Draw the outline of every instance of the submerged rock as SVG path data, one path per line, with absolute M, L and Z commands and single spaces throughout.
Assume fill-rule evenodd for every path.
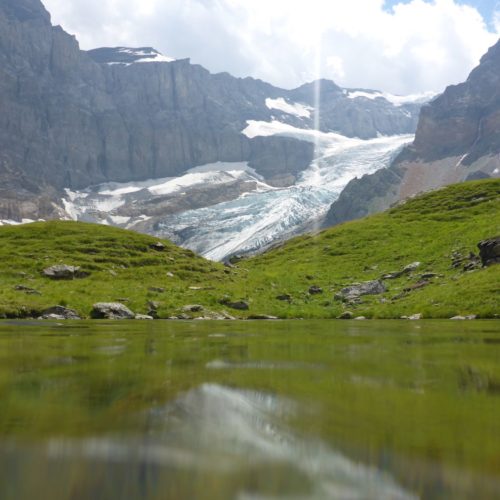
M 276 320 L 280 318 L 273 316 L 261 314 L 254 314 L 256 315 L 251 315 L 246 319 L 253 320 Z
M 131 310 L 124 305 L 120 303 L 95 303 L 91 312 L 91 317 L 95 319 L 135 319 L 135 314 Z

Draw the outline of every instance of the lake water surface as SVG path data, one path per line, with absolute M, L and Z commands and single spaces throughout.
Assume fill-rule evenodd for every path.
M 136 322 L 0 323 L 0 496 L 1 500 L 124 499 L 205 499 L 209 500 L 328 499 L 500 498 L 500 321 L 389 321 L 191 322 Z

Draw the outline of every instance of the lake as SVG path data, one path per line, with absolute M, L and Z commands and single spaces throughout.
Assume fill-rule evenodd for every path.
M 0 496 L 1 500 L 61 499 L 205 499 L 209 500 L 328 499 L 500 498 L 500 321 L 371 321 L 181 322 L 172 321 L 128 322 L 0 322 Z

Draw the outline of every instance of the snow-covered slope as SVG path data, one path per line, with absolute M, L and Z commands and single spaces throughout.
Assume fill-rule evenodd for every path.
M 93 60 L 102 64 L 115 65 L 129 65 L 137 63 L 160 62 L 172 62 L 176 59 L 164 55 L 155 49 L 151 47 L 132 48 L 126 47 L 104 47 L 102 48 L 94 49 L 87 52 L 87 53 Z

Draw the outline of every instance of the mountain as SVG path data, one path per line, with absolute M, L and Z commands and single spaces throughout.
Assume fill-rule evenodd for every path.
M 392 204 L 421 192 L 437 188 L 454 182 L 500 176 L 500 41 L 482 57 L 479 65 L 471 73 L 464 83 L 450 86 L 440 95 L 422 107 L 414 142 L 403 150 L 390 167 L 350 182 L 338 199 L 333 204 L 326 218 L 326 225 L 332 225 L 385 209 Z
M 168 318 L 203 317 L 209 319 L 222 319 L 230 317 L 335 318 L 349 310 L 353 315 L 371 318 L 396 318 L 418 314 L 426 318 L 449 318 L 456 315 L 477 315 L 482 318 L 498 316 L 498 285 L 500 278 L 500 265 L 492 263 L 498 258 L 499 241 L 492 237 L 500 232 L 500 179 L 489 179 L 454 185 L 413 199 L 389 211 L 328 229 L 318 234 L 298 237 L 268 252 L 242 260 L 230 267 L 206 260 L 168 242 L 146 235 L 113 227 L 70 221 L 52 221 L 0 228 L 0 317 L 32 317 L 65 311 L 60 305 L 75 310 L 81 318 L 89 317 L 94 303 L 120 301 L 134 312 Z M 42 271 L 56 264 L 78 267 L 78 275 L 58 280 L 50 279 Z M 368 281 L 376 284 L 375 293 L 343 299 L 342 289 Z M 492 264 L 484 268 L 478 255 L 478 242 L 490 238 L 488 246 Z
M 213 74 L 187 60 L 174 60 L 149 47 L 134 48 L 120 47 L 81 51 L 75 38 L 58 26 L 51 26 L 50 16 L 39 0 L 0 0 L 0 220 L 12 220 L 68 217 L 63 201 L 67 199 L 65 188 L 75 192 L 104 183 L 126 183 L 181 176 L 193 168 L 208 164 L 244 162 L 269 187 L 291 186 L 310 167 L 315 155 L 314 141 L 304 140 L 293 131 L 310 131 L 317 123 L 320 132 L 341 134 L 348 138 L 375 139 L 378 135 L 413 134 L 421 103 L 396 99 L 376 91 L 340 88 L 332 82 L 323 80 L 292 90 L 284 90 L 251 78 L 235 78 L 226 73 Z M 210 206 L 217 202 L 233 200 L 253 189 L 246 180 L 236 179 L 229 191 L 203 186 L 193 206 Z

